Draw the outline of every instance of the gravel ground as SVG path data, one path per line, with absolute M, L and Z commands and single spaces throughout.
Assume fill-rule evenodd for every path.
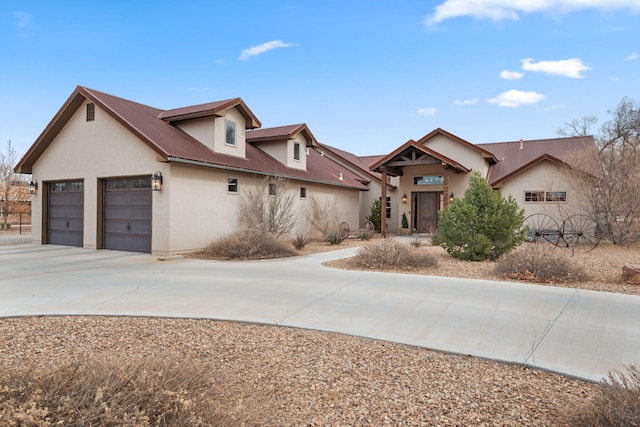
M 230 413 L 250 412 L 261 414 L 248 425 L 263 426 L 543 426 L 568 425 L 562 421 L 567 411 L 575 411 L 598 393 L 598 385 L 516 365 L 509 365 L 465 356 L 444 354 L 420 348 L 323 332 L 203 320 L 105 317 L 31 317 L 27 318 L 0 319 L 0 370 L 30 364 L 47 368 L 88 357 L 153 356 L 205 360 L 212 365 L 225 390 L 220 405 Z M 640 294 L 638 287 L 620 284 L 618 280 L 622 265 L 640 262 L 640 249 L 603 246 L 593 251 L 577 253 L 567 261 L 581 265 L 597 280 L 571 286 L 604 291 Z M 469 263 L 453 260 L 437 247 L 423 246 L 438 258 L 439 266 L 436 270 L 404 272 L 479 278 L 493 278 L 493 263 Z M 307 251 L 327 250 L 326 245 L 316 244 L 318 248 L 308 247 Z M 346 245 L 357 245 L 363 242 L 349 241 Z
M 597 385 L 515 365 L 502 364 L 465 356 L 448 355 L 420 348 L 323 332 L 203 320 L 100 317 L 34 317 L 0 320 L 0 370 L 25 364 L 42 365 L 41 371 L 78 359 L 93 357 L 117 358 L 131 356 L 173 359 L 177 356 L 187 364 L 191 358 L 207 361 L 225 390 L 219 406 L 231 414 L 248 412 L 260 414 L 247 425 L 264 426 L 543 426 L 565 425 L 559 421 L 564 410 L 584 404 L 597 392 Z

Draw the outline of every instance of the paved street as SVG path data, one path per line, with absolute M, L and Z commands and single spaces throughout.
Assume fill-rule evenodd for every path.
M 355 248 L 282 260 L 235 262 L 205 261 L 180 258 L 162 261 L 150 255 L 111 251 L 98 251 L 50 245 L 22 245 L 0 246 L 0 317 L 32 315 L 129 315 L 206 318 L 260 323 L 331 331 L 415 345 L 433 349 L 529 365 L 589 380 L 600 380 L 611 369 L 640 361 L 640 297 L 635 296 L 524 284 L 398 274 L 336 270 L 321 266 L 322 262 L 352 255 Z

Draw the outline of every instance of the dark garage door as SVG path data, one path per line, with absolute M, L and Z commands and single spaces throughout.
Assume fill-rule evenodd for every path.
M 55 182 L 49 183 L 47 225 L 47 242 L 51 244 L 56 244 L 83 247 L 83 223 L 84 201 L 84 181 L 66 181 L 64 182 Z
M 151 214 L 152 198 L 150 178 L 118 178 L 104 180 L 103 218 L 104 248 L 109 249 L 151 253 Z

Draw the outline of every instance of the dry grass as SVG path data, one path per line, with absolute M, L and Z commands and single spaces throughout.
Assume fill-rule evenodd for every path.
M 600 383 L 599 393 L 587 405 L 569 410 L 568 419 L 569 425 L 577 427 L 631 427 L 640 425 L 640 366 L 633 365 L 620 372 L 616 371 L 609 374 L 608 378 Z
M 424 244 L 417 249 L 433 257 L 438 262 L 436 267 L 415 267 L 401 266 L 381 268 L 374 268 L 372 270 L 437 276 L 455 277 L 488 280 L 517 281 L 553 286 L 620 293 L 635 295 L 640 295 L 640 286 L 626 283 L 622 280 L 622 268 L 625 264 L 640 264 L 640 245 L 625 246 L 602 243 L 591 251 L 579 250 L 574 252 L 570 249 L 550 246 L 544 250 L 552 249 L 554 255 L 572 265 L 574 273 L 582 277 L 588 276 L 588 280 L 582 281 L 550 280 L 541 281 L 531 275 L 508 277 L 494 271 L 498 262 L 492 261 L 473 262 L 460 260 L 452 257 L 442 248 L 431 244 L 425 239 Z M 354 262 L 354 258 L 340 260 L 328 262 L 324 265 L 336 268 L 351 269 L 363 269 Z M 517 250 L 525 250 L 530 247 L 541 245 L 532 243 L 525 243 Z M 357 245 L 370 244 L 357 241 Z M 413 240 L 408 244 L 414 245 Z M 305 249 L 311 251 L 311 247 Z
M 234 260 L 263 259 L 287 257 L 297 255 L 296 251 L 287 243 L 276 238 L 268 232 L 252 229 L 247 229 L 223 236 L 217 239 L 208 246 L 205 250 L 191 254 L 193 256 L 199 258 Z
M 590 279 L 588 273 L 572 263 L 567 251 L 550 245 L 536 244 L 526 244 L 503 256 L 497 260 L 494 271 L 497 275 L 509 279 L 524 280 L 536 282 L 584 282 Z
M 176 353 L 170 356 L 144 358 L 120 357 L 79 359 L 65 365 L 48 368 L 31 364 L 14 368 L 5 368 L 0 377 L 0 424 L 6 426 L 33 426 L 44 427 L 60 425 L 76 427 L 87 426 L 125 426 L 129 427 L 166 426 L 208 426 L 229 427 L 249 419 L 250 411 L 243 415 L 243 419 L 235 419 L 228 413 L 219 413 L 215 398 L 222 394 L 224 385 L 217 383 L 215 375 L 207 364 L 199 360 L 186 358 Z
M 414 247 L 391 239 L 382 239 L 365 245 L 359 249 L 357 254 L 352 260 L 353 264 L 358 267 L 368 269 L 375 269 L 398 268 L 404 267 L 413 268 L 429 268 L 434 267 L 438 264 L 434 257 L 427 253 L 418 250 Z

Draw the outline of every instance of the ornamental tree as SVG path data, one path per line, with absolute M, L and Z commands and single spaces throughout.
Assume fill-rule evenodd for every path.
M 438 226 L 438 232 L 434 239 L 433 243 L 443 247 L 448 253 L 457 258 L 471 261 L 494 260 L 511 250 L 524 241 L 527 231 L 522 225 L 524 220 L 524 210 L 519 207 L 513 196 L 504 197 L 499 192 L 492 189 L 478 171 L 474 171 L 470 177 L 469 186 L 462 199 L 456 199 L 447 207 L 441 211 Z

